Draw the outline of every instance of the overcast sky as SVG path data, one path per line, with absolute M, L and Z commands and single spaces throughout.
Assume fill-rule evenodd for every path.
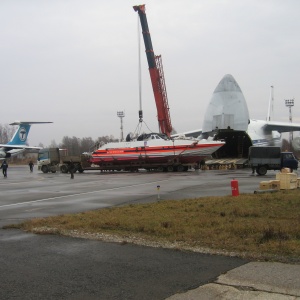
M 30 146 L 42 142 L 46 147 L 54 139 L 58 144 L 64 136 L 89 137 L 95 138 L 105 135 L 120 137 L 120 120 L 117 116 L 117 111 L 125 111 L 124 126 L 124 135 L 135 130 L 138 123 L 139 97 L 138 70 L 138 15 L 132 8 L 136 1 L 127 0 L 0 0 L 0 72 L 1 124 L 7 124 L 16 120 L 53 121 L 53 124 L 33 125 L 29 139 Z M 293 122 L 300 122 L 299 110 L 300 92 L 300 40 L 299 36 L 300 22 L 300 0 L 150 0 L 145 2 L 147 18 L 155 54 L 162 56 L 170 109 L 173 127 L 179 132 L 187 131 L 202 127 L 204 113 L 215 88 L 225 74 L 232 74 L 244 93 L 251 118 L 266 120 L 270 95 L 270 86 L 274 85 L 274 118 L 278 121 L 290 121 L 284 99 L 296 99 L 293 111 Z M 150 81 L 144 46 L 142 42 L 142 102 L 145 122 L 152 131 L 158 131 L 156 107 Z

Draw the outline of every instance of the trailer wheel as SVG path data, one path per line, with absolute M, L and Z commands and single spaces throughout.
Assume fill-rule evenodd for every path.
M 160 165 L 157 169 L 158 172 L 163 172 L 164 170 L 165 169 L 161 166 Z
M 183 172 L 184 170 L 184 166 L 182 165 L 178 165 L 177 168 L 178 173 L 179 172 Z
M 265 166 L 259 166 L 257 169 L 257 174 L 262 176 L 266 174 L 267 172 L 267 167 Z
M 64 173 L 68 173 L 68 167 L 66 165 L 62 165 L 60 168 L 61 172 Z
M 49 171 L 47 166 L 45 165 L 44 164 L 41 168 L 42 172 L 44 173 L 48 173 L 48 171 Z
M 173 172 L 174 171 L 174 167 L 171 165 L 167 167 L 167 171 L 169 172 Z

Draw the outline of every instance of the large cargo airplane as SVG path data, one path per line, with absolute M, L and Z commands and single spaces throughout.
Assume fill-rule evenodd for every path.
M 18 127 L 13 136 L 11 140 L 6 144 L 0 144 L 0 160 L 6 159 L 19 154 L 25 150 L 36 150 L 41 149 L 41 147 L 37 147 L 27 146 L 27 144 L 26 144 L 29 131 L 32 124 L 37 124 L 54 123 L 52 122 L 38 122 L 16 121 L 8 125 L 18 125 Z
M 248 154 L 248 150 L 250 146 L 255 145 L 259 146 L 272 145 L 281 146 L 281 133 L 296 131 L 300 131 L 300 124 L 295 123 L 268 121 L 250 119 L 247 104 L 243 94 L 238 84 L 232 75 L 227 74 L 221 80 L 214 91 L 206 111 L 203 123 L 202 129 L 198 129 L 183 133 L 185 136 L 196 137 L 203 139 L 223 139 L 227 143 L 222 147 L 213 155 L 215 158 L 236 157 L 242 157 L 247 158 Z M 175 137 L 182 134 L 171 135 Z

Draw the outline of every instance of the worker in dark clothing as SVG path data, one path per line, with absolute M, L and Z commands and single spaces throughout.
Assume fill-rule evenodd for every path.
M 7 171 L 8 165 L 5 159 L 2 163 L 0 168 L 2 169 L 4 178 L 7 178 Z
M 32 161 L 29 162 L 30 172 L 33 172 L 33 167 L 34 165 Z
M 70 179 L 74 179 L 74 168 L 75 168 L 74 164 L 72 160 L 70 160 L 69 169 L 69 171 L 71 175 Z

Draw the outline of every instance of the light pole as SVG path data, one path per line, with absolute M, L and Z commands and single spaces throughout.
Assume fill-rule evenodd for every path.
M 119 111 L 118 110 L 117 115 L 120 119 L 121 123 L 121 128 L 120 126 L 121 132 L 120 142 L 121 141 L 123 141 L 123 119 L 125 116 L 125 112 L 123 111 Z
M 286 99 L 285 102 L 286 107 L 290 108 L 289 109 L 289 120 L 292 124 L 292 111 L 291 109 L 294 105 L 294 99 Z M 289 147 L 291 151 L 292 149 L 292 143 L 293 137 L 293 133 L 294 132 L 290 131 L 289 136 Z

